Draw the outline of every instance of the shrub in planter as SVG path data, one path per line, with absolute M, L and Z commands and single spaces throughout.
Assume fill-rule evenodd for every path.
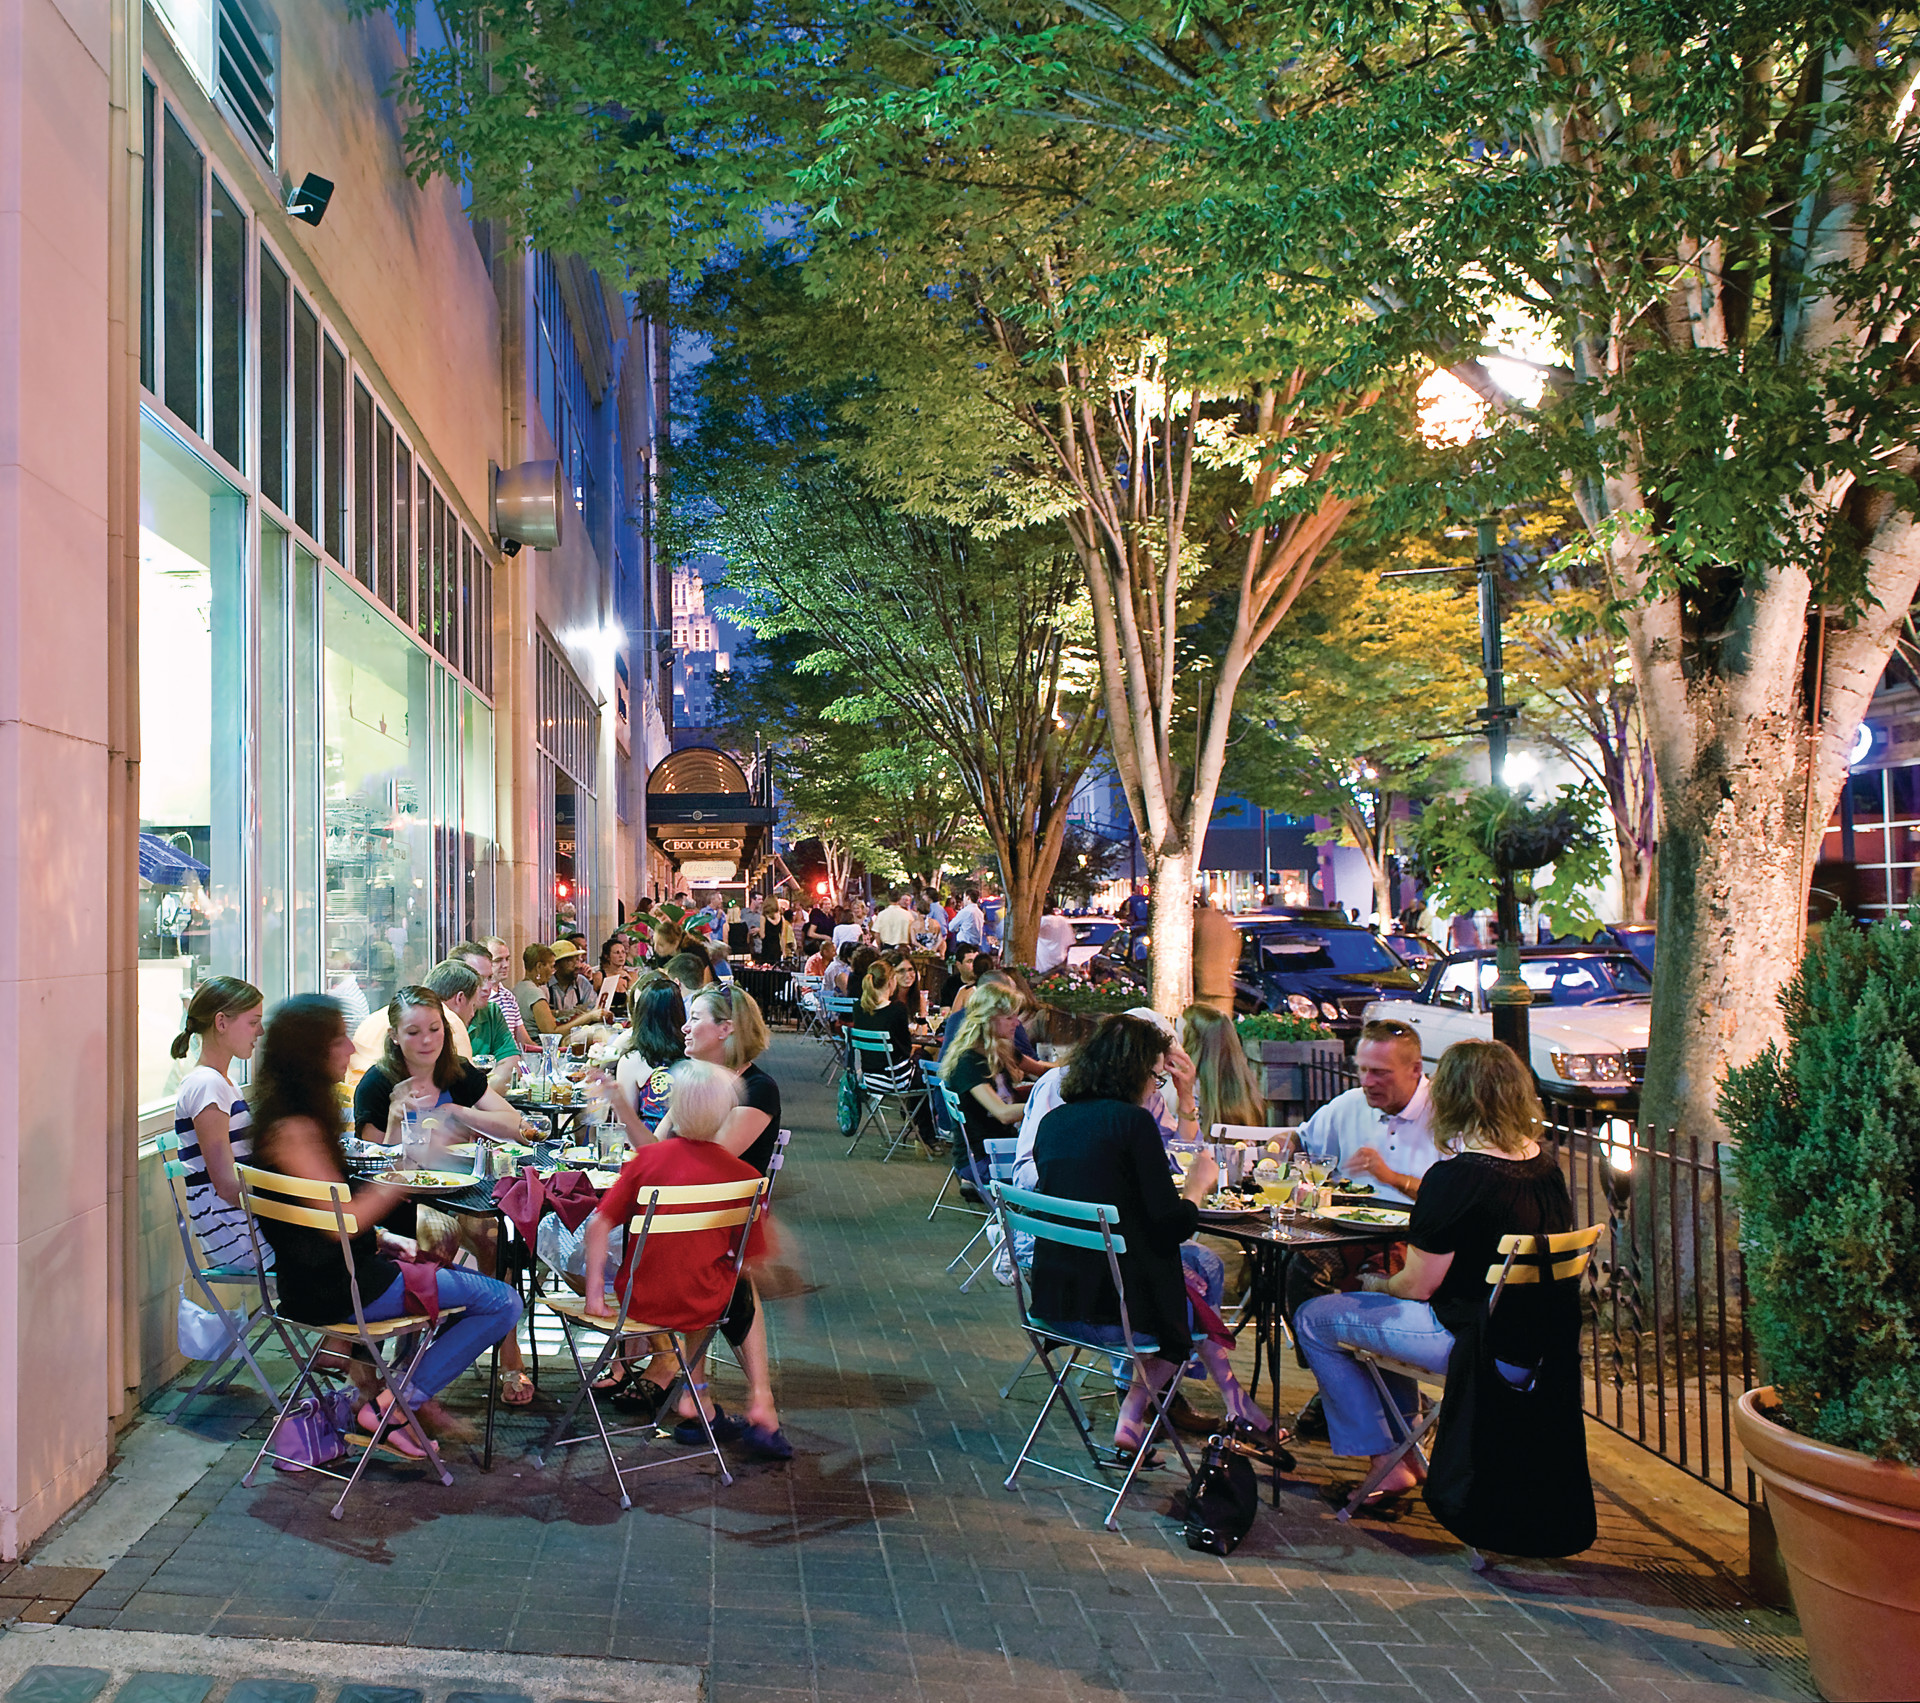
M 1789 1044 L 1785 1054 L 1772 1044 L 1748 1066 L 1729 1072 L 1719 1101 L 1722 1118 L 1739 1143 L 1735 1159 L 1748 1278 L 1750 1328 L 1779 1398 L 1781 1422 L 1805 1436 L 1883 1459 L 1920 1463 L 1920 1061 L 1920 907 L 1907 918 L 1861 930 L 1843 923 L 1824 930 L 1782 998 Z
M 1743 1396 L 1736 1420 L 1748 1461 L 1764 1484 L 1818 1685 L 1830 1699 L 1909 1695 L 1920 1661 L 1920 1158 L 1920 905 L 1899 918 L 1862 931 L 1842 919 L 1826 928 L 1782 998 L 1788 1041 L 1727 1075 L 1720 1098 L 1721 1116 L 1739 1143 L 1734 1157 L 1752 1334 L 1773 1387 Z

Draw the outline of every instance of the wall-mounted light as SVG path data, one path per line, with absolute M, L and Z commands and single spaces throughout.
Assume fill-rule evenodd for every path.
M 562 503 L 558 461 L 550 459 L 524 462 L 511 468 L 492 467 L 491 530 L 509 556 L 522 547 L 552 551 L 560 546 Z
M 307 173 L 298 186 L 289 188 L 284 208 L 288 215 L 317 227 L 323 220 L 334 190 L 333 182 L 313 173 Z

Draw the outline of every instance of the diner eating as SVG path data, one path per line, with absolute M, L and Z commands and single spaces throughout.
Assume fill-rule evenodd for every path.
M 1574 1228 L 1572 1203 L 1560 1164 L 1539 1139 L 1545 1121 L 1530 1073 L 1503 1044 L 1486 1039 L 1452 1044 L 1439 1061 L 1430 1089 L 1432 1132 L 1442 1155 L 1424 1172 L 1411 1210 L 1406 1261 L 1395 1273 L 1363 1272 L 1356 1292 L 1319 1296 L 1301 1306 L 1293 1321 L 1302 1350 L 1318 1381 L 1331 1445 L 1336 1453 L 1382 1462 L 1396 1441 L 1372 1379 L 1353 1357 L 1353 1348 L 1374 1348 L 1439 1376 L 1447 1372 L 1458 1332 L 1477 1329 L 1486 1316 L 1489 1265 L 1499 1265 L 1498 1242 L 1507 1233 L 1537 1234 Z M 1417 1466 L 1402 1458 L 1368 1499 L 1376 1504 L 1403 1495 L 1421 1480 Z M 1403 1415 L 1413 1414 L 1417 1393 L 1407 1378 L 1389 1374 L 1386 1382 Z

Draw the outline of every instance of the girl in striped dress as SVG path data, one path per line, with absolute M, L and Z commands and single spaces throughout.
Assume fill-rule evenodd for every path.
M 251 1059 L 263 1025 L 263 995 L 242 979 L 215 974 L 200 983 L 189 1002 L 182 1030 L 170 1047 L 173 1058 L 184 1060 L 197 1037 L 199 1058 L 181 1081 L 176 1099 L 175 1126 L 191 1224 L 206 1266 L 252 1265 L 252 1249 L 238 1197 L 235 1163 L 249 1160 L 251 1153 L 250 1114 L 246 1096 L 229 1078 L 232 1062 Z

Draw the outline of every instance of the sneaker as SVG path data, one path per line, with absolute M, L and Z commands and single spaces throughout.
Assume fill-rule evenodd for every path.
M 1326 1441 L 1329 1435 L 1320 1396 L 1316 1394 L 1300 1411 L 1291 1430 L 1296 1438 L 1312 1441 Z

